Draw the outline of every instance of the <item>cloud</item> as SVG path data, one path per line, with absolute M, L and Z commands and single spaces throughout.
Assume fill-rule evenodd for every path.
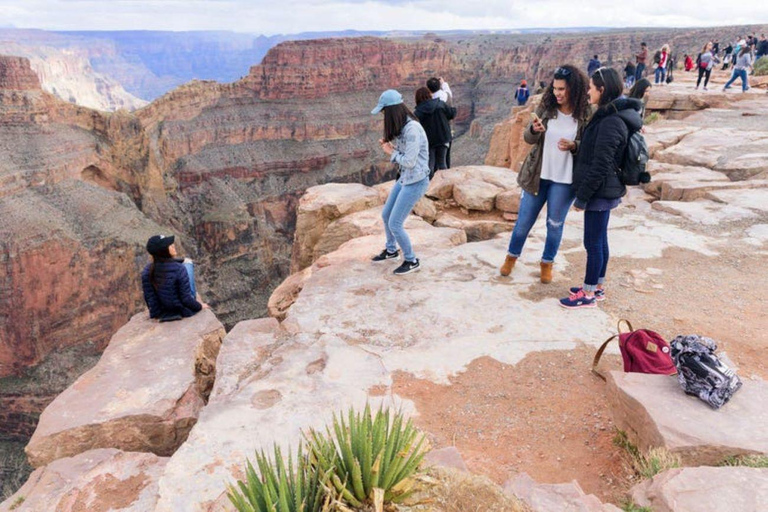
M 485 0 L 478 2 L 463 0 L 282 0 L 278 2 L 259 0 L 3 0 L 0 25 L 61 30 L 226 30 L 261 34 L 292 33 L 309 31 L 370 30 L 464 30 L 557 27 L 645 27 L 704 26 L 767 23 L 768 13 L 764 7 L 764 0 L 742 0 L 737 8 L 724 8 L 722 3 L 711 0 L 645 0 L 640 3 L 627 0 L 592 0 L 575 5 L 574 0 Z

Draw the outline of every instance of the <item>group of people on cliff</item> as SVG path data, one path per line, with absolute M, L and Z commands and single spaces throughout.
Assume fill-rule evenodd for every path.
M 568 296 L 559 301 L 564 308 L 589 308 L 605 298 L 605 281 L 610 253 L 607 232 L 611 211 L 619 205 L 627 190 L 617 171 L 631 134 L 642 129 L 643 98 L 652 86 L 646 78 L 635 84 L 630 97 L 624 95 L 624 82 L 613 68 L 597 67 L 589 78 L 575 66 L 563 65 L 555 70 L 544 91 L 541 101 L 525 131 L 524 138 L 532 147 L 518 175 L 518 183 L 522 190 L 518 216 L 500 272 L 502 276 L 510 276 L 521 254 L 527 238 L 543 207 L 547 206 L 547 234 L 540 265 L 542 284 L 553 280 L 553 265 L 562 239 L 566 216 L 571 209 L 584 214 L 584 244 L 587 254 L 585 276 L 581 285 L 570 288 Z M 431 173 L 429 165 L 430 142 L 419 120 L 404 104 L 401 94 L 395 90 L 386 90 L 371 114 L 383 113 L 383 137 L 380 141 L 381 148 L 399 168 L 399 175 L 385 205 L 382 215 L 386 235 L 385 248 L 371 259 L 375 262 L 398 259 L 403 252 L 403 263 L 393 272 L 402 275 L 419 269 L 420 264 L 403 224 L 418 200 L 426 193 Z

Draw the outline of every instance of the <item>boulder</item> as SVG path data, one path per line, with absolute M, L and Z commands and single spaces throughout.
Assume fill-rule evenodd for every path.
M 468 241 L 473 242 L 491 239 L 500 233 L 513 231 L 514 223 L 507 221 L 502 218 L 498 219 L 484 219 L 460 218 L 448 212 L 442 212 L 435 222 L 435 226 L 442 227 L 448 227 L 462 230 L 466 233 Z
M 735 191 L 732 197 L 739 197 L 742 190 L 747 189 L 756 189 L 768 187 L 768 181 L 764 180 L 751 180 L 742 182 L 720 181 L 699 181 L 682 179 L 678 181 L 663 181 L 660 185 L 660 192 L 658 197 L 663 200 L 674 201 L 693 201 L 704 198 L 711 198 L 710 192 L 719 191 Z M 731 202 L 724 199 L 722 202 Z M 728 197 L 727 193 L 724 197 Z
M 268 312 L 270 316 L 275 318 L 279 321 L 283 320 L 287 311 L 296 299 L 301 291 L 306 280 L 312 274 L 312 266 L 301 271 L 291 275 L 276 288 L 271 295 L 268 302 Z
M 491 211 L 494 209 L 496 196 L 500 194 L 503 190 L 497 186 L 477 179 L 470 179 L 470 180 L 459 182 L 454 184 L 453 192 L 454 198 L 458 204 L 468 210 L 485 211 Z
M 377 206 L 383 203 L 378 191 L 360 184 L 350 183 L 330 183 L 309 188 L 301 198 L 298 204 L 295 236 L 292 257 L 292 271 L 295 272 L 311 265 L 315 245 L 329 224 L 335 220 L 345 215 Z
M 655 512 L 722 512 L 726 511 L 751 512 L 764 512 L 768 503 L 768 468 L 734 467 L 696 467 L 670 469 L 633 487 L 630 495 L 637 506 L 649 507 Z
M 644 136 L 646 140 L 651 158 L 654 158 L 657 152 L 679 143 L 684 137 L 700 129 L 700 128 L 689 124 L 678 121 L 666 121 L 663 123 L 658 123 L 646 126 Z
M 577 512 L 620 512 L 620 509 L 610 504 L 603 504 L 595 495 L 586 495 L 579 485 L 575 480 L 570 483 L 556 484 L 542 484 L 535 482 L 527 473 L 521 473 L 504 484 L 504 492 L 521 500 L 534 512 L 572 511 Z
M 106 512 L 114 510 L 130 510 L 134 512 L 154 512 L 158 493 L 158 482 L 168 460 L 149 453 L 124 452 L 114 449 L 98 449 L 84 452 L 73 457 L 62 458 L 34 471 L 25 484 L 12 496 L 0 505 L 0 512 L 41 512 L 45 511 L 68 512 L 86 511 L 91 512 Z
M 607 387 L 608 400 L 614 423 L 618 429 L 626 432 L 630 441 L 644 452 L 653 447 L 662 447 L 679 455 L 685 465 L 717 465 L 728 457 L 749 454 L 768 454 L 768 431 L 764 427 L 768 421 L 768 382 L 745 380 L 743 386 L 726 405 L 716 411 L 697 398 L 685 394 L 680 387 L 676 377 L 612 371 L 609 375 Z
M 503 212 L 512 213 L 518 213 L 521 199 L 521 195 L 520 188 L 516 190 L 511 190 L 503 192 L 497 195 L 495 201 L 495 208 Z
M 448 446 L 450 447 L 430 450 L 426 455 L 424 459 L 424 466 L 431 467 L 452 468 L 464 472 L 470 472 L 459 451 L 455 446 Z
M 707 193 L 705 197 L 714 201 L 725 203 L 762 212 L 768 212 L 768 188 L 765 188 L 768 182 L 752 180 L 753 181 L 733 183 L 743 188 L 735 188 L 735 190 L 714 190 Z
M 26 449 L 32 467 L 40 467 L 62 457 L 68 457 L 97 448 L 113 448 L 129 451 L 150 452 L 162 456 L 169 456 L 183 443 L 207 400 L 214 382 L 216 359 L 225 330 L 211 311 L 206 309 L 192 317 L 176 322 L 159 323 L 149 319 L 146 312 L 136 315 L 114 335 L 96 366 L 84 374 L 46 408 Z
M 439 214 L 436 202 L 426 197 L 422 197 L 414 206 L 413 213 L 428 222 L 433 223 Z
M 704 225 L 717 225 L 727 222 L 734 222 L 746 219 L 757 217 L 757 214 L 751 210 L 737 206 L 727 204 L 717 203 L 713 201 L 703 199 L 691 202 L 665 201 L 656 201 L 651 205 L 654 210 L 661 211 L 686 218 L 691 221 Z

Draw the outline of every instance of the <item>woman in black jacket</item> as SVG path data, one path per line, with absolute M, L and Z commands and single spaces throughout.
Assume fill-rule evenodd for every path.
M 609 256 L 607 232 L 611 210 L 620 204 L 622 198 L 626 193 L 626 188 L 619 176 L 619 170 L 630 135 L 643 127 L 640 112 L 643 103 L 636 99 L 622 97 L 623 85 L 618 73 L 613 69 L 601 67 L 592 75 L 589 88 L 589 102 L 599 107 L 585 128 L 573 170 L 573 188 L 576 198 L 574 205 L 576 211 L 584 211 L 584 245 L 587 252 L 587 267 L 583 286 L 572 288 L 570 296 L 560 300 L 561 307 L 570 308 L 596 307 L 596 301 L 605 299 L 604 283 Z
M 450 106 L 438 98 L 432 98 L 432 94 L 428 88 L 422 87 L 417 90 L 415 95 L 416 107 L 414 111 L 426 133 L 429 145 L 429 157 L 430 181 L 437 170 L 447 169 L 446 155 L 452 139 L 449 121 L 455 118 L 456 108 Z
M 141 275 L 144 299 L 149 309 L 150 317 L 163 321 L 178 320 L 185 317 L 190 317 L 208 306 L 196 300 L 196 292 L 193 266 L 192 261 L 176 258 L 177 253 L 174 243 L 176 237 L 172 236 L 155 235 L 148 240 L 146 247 L 151 256 L 153 261 L 146 266 Z

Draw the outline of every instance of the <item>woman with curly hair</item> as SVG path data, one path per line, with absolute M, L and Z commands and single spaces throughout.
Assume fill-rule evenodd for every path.
M 540 266 L 542 283 L 551 283 L 553 263 L 562 239 L 564 222 L 575 196 L 571 190 L 573 159 L 578 149 L 582 131 L 587 122 L 590 112 L 587 94 L 587 78 L 580 70 L 570 64 L 555 69 L 553 79 L 545 91 L 542 100 L 524 133 L 524 140 L 533 146 L 524 163 L 518 176 L 518 183 L 522 189 L 518 217 L 511 238 L 505 260 L 500 270 L 501 275 L 508 276 L 512 271 L 528 236 L 543 206 L 547 204 L 547 235 Z

